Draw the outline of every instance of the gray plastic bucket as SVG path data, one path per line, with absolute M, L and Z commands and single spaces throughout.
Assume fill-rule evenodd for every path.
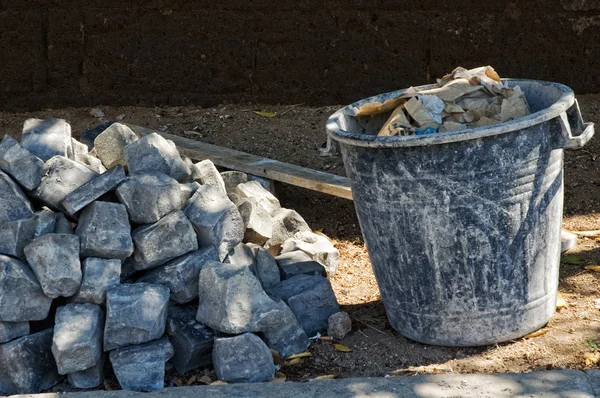
M 457 132 L 405 137 L 376 137 L 377 132 L 390 114 L 371 117 L 355 117 L 356 110 L 365 102 L 380 101 L 397 96 L 401 91 L 379 95 L 344 107 L 329 118 L 327 128 L 330 138 L 339 142 L 347 174 L 351 181 L 356 210 L 389 321 L 395 330 L 406 337 L 424 343 L 453 346 L 476 346 L 506 341 L 523 336 L 544 326 L 555 311 L 560 253 L 560 237 L 563 201 L 563 148 L 581 148 L 594 134 L 593 123 L 583 123 L 573 91 L 564 85 L 539 81 L 506 79 L 506 84 L 521 86 L 534 113 L 522 119 L 487 127 Z

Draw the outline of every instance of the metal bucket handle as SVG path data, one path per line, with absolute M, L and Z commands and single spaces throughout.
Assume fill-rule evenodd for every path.
M 584 123 L 579 106 L 578 102 L 576 98 L 574 103 L 567 111 L 560 114 L 558 118 L 562 129 L 562 135 L 564 139 L 563 148 L 568 149 L 580 149 L 593 137 L 595 130 L 594 123 Z

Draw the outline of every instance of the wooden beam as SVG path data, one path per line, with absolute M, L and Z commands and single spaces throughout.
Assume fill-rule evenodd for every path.
M 155 132 L 172 141 L 176 144 L 181 154 L 197 161 L 209 159 L 216 165 L 222 167 L 277 181 L 352 200 L 352 195 L 349 181 L 347 178 L 286 163 L 275 160 L 254 155 L 174 135 L 155 131 L 139 126 L 127 124 L 133 131 L 142 136 Z

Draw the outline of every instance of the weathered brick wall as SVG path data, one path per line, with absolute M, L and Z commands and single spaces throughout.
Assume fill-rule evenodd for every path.
M 552 80 L 566 83 L 579 92 L 600 92 L 600 0 L 523 0 L 519 1 L 463 0 L 277 0 L 220 0 L 0 0 L 0 109 L 26 109 L 72 105 L 119 104 L 214 104 L 224 100 L 319 104 L 344 103 L 376 93 L 432 81 L 458 64 L 468 67 L 491 63 L 502 75 Z

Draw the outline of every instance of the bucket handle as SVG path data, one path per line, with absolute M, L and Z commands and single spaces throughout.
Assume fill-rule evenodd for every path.
M 586 145 L 589 140 L 593 137 L 595 130 L 594 123 L 584 123 L 579 106 L 578 102 L 575 98 L 574 104 L 567 111 L 560 114 L 559 119 L 558 117 L 562 130 L 562 135 L 564 139 L 563 149 L 579 149 Z M 573 136 L 573 132 L 580 133 Z

